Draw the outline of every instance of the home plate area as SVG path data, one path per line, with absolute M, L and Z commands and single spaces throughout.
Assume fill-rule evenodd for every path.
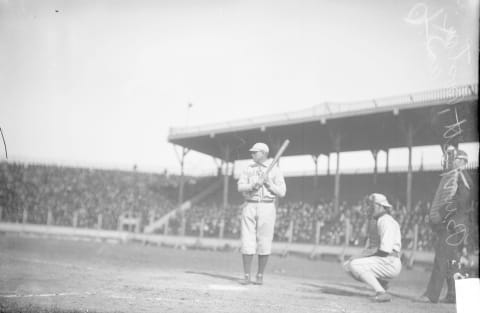
M 455 306 L 450 304 L 429 304 L 413 302 L 414 298 L 421 294 L 427 281 L 429 272 L 423 269 L 404 270 L 398 279 L 390 284 L 394 300 L 389 303 L 374 303 L 370 298 L 373 292 L 364 285 L 353 280 L 343 272 L 339 262 L 314 261 L 294 256 L 284 257 L 272 256 L 266 272 L 263 285 L 242 285 L 241 258 L 239 253 L 175 249 L 140 245 L 131 243 L 114 245 L 106 243 L 10 237 L 0 234 L 0 312 L 213 312 L 366 312 L 370 313 L 391 312 L 455 312 Z

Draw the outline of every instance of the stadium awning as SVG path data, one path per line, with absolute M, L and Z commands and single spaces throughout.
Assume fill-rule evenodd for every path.
M 284 155 L 288 156 L 299 155 L 317 155 L 341 151 L 377 150 L 408 146 L 408 133 L 411 132 L 412 146 L 434 145 L 445 143 L 445 136 L 460 129 L 462 133 L 456 138 L 461 142 L 478 142 L 477 123 L 478 85 L 467 85 L 459 87 L 443 89 L 407 95 L 361 102 L 343 103 L 325 103 L 305 110 L 202 126 L 182 128 L 171 128 L 167 139 L 171 143 L 221 159 L 225 159 L 225 149 L 229 148 L 229 161 L 251 158 L 248 149 L 253 143 L 260 141 L 266 142 L 274 153 L 285 139 L 290 139 L 291 143 Z

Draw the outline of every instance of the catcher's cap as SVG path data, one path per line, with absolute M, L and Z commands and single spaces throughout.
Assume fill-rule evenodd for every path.
M 267 145 L 264 143 L 256 143 L 248 150 L 251 152 L 255 152 L 260 151 L 264 152 L 268 154 L 269 153 L 269 149 Z
M 388 201 L 385 195 L 377 193 L 372 193 L 368 198 L 371 202 L 376 203 L 385 207 L 392 208 L 392 206 Z
M 468 156 L 466 152 L 462 150 L 457 150 L 457 153 L 455 157 L 457 159 L 462 159 L 468 162 Z

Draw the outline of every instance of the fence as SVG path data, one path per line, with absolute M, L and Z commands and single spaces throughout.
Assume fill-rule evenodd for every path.
M 153 238 L 155 242 L 162 242 L 157 235 L 153 235 L 139 234 L 139 227 L 128 227 L 126 232 L 124 226 L 125 220 L 120 218 L 118 222 L 118 232 L 112 231 L 102 230 L 103 215 L 98 213 L 97 222 L 94 229 L 83 228 L 79 228 L 79 215 L 78 210 L 74 212 L 72 219 L 71 227 L 54 226 L 52 212 L 49 208 L 46 226 L 48 227 L 43 229 L 41 225 L 28 224 L 28 211 L 23 209 L 22 224 L 14 223 L 1 223 L 6 227 L 7 231 L 28 232 L 28 229 L 41 233 L 48 228 L 47 233 L 58 228 L 53 234 L 63 233 L 68 235 L 70 227 L 71 233 L 77 235 L 85 233 L 87 237 L 92 237 L 98 236 L 105 239 L 110 233 L 113 239 L 121 238 L 121 241 L 126 241 L 127 236 L 131 239 L 138 239 L 136 235 L 141 236 L 142 241 L 147 242 Z M 295 224 L 294 219 L 290 219 L 285 242 L 275 242 L 279 254 L 285 256 L 292 252 L 306 253 L 312 260 L 325 254 L 326 252 L 335 254 L 340 261 L 344 261 L 352 253 L 363 247 L 352 247 L 349 242 L 352 237 L 352 225 L 349 219 L 345 218 L 343 225 L 343 240 L 341 245 L 331 246 L 327 246 L 321 242 L 321 233 L 322 229 L 325 225 L 323 221 L 316 221 L 314 229 L 313 243 L 298 243 L 294 242 Z M 238 238 L 225 239 L 224 235 L 225 219 L 220 220 L 220 229 L 217 236 L 209 238 L 205 236 L 205 229 L 206 221 L 203 217 L 200 221 L 199 232 L 197 236 L 172 236 L 168 221 L 162 231 L 161 237 L 168 238 L 168 242 L 175 242 L 175 237 L 177 242 L 175 246 L 181 245 L 181 242 L 189 243 L 193 240 L 193 245 L 197 247 L 220 247 L 226 244 L 231 246 L 234 241 L 239 248 Z M 420 262 L 428 262 L 432 252 L 418 251 L 419 225 L 415 223 L 413 233 L 413 242 L 410 249 L 405 249 L 403 254 L 407 267 L 412 267 L 420 254 L 424 255 L 420 258 Z M 2 209 L 0 206 L 0 223 L 2 220 Z M 17 225 L 17 228 L 9 226 L 4 225 Z M 97 234 L 95 230 L 102 232 Z

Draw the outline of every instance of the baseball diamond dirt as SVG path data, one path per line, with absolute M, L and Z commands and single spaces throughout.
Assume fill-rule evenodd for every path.
M 399 278 L 393 281 L 390 290 L 395 297 L 391 303 L 373 303 L 369 297 L 374 293 L 361 283 L 354 281 L 343 272 L 340 263 L 332 261 L 315 261 L 293 256 L 284 257 L 272 256 L 270 265 L 266 273 L 263 286 L 241 286 L 242 266 L 237 253 L 194 250 L 185 250 L 131 243 L 125 244 L 32 238 L 3 234 L 0 237 L 0 312 L 44 310 L 48 312 L 69 312 L 73 310 L 84 312 L 273 312 L 367 312 L 371 313 L 390 312 L 394 313 L 425 312 L 456 312 L 453 304 L 431 304 L 412 302 L 425 288 L 429 272 L 422 268 L 408 270 L 404 268 Z

